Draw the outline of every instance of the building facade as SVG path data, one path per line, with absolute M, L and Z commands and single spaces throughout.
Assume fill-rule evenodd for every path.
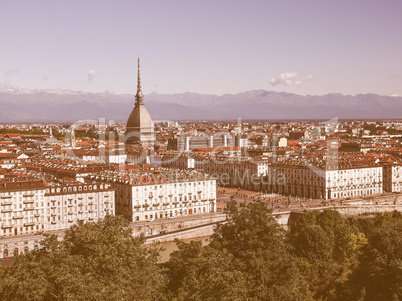
M 63 185 L 50 185 L 40 180 L 19 181 L 0 183 L 0 203 L 1 208 L 0 221 L 1 225 L 0 232 L 0 236 L 4 237 L 17 235 L 32 234 L 39 232 L 53 230 L 61 230 L 66 229 L 80 221 L 84 222 L 95 221 L 105 217 L 106 213 L 114 215 L 114 203 L 115 191 L 107 184 L 99 183 Z
M 270 193 L 275 193 L 306 198 L 314 198 L 327 199 L 344 198 L 378 194 L 382 194 L 383 188 L 382 181 L 383 171 L 381 166 L 371 166 L 331 169 L 322 169 L 310 166 L 293 166 L 276 164 L 270 166 L 268 175 L 264 181 L 263 191 Z
M 389 192 L 402 192 L 402 165 L 397 163 L 395 164 L 390 164 L 384 165 L 383 170 L 383 175 L 384 191 Z
M 104 172 L 92 177 L 98 181 L 109 183 L 116 189 L 116 215 L 122 215 L 133 221 L 141 221 L 173 217 L 208 213 L 216 211 L 216 180 L 208 176 L 194 172 L 179 173 L 175 172 L 157 173 L 133 173 L 120 171 L 118 172 Z

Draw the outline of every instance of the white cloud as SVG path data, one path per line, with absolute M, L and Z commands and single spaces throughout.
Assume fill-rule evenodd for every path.
M 303 83 L 312 79 L 313 77 L 314 76 L 310 75 L 303 77 L 299 76 L 299 74 L 295 72 L 287 72 L 280 74 L 278 77 L 269 79 L 269 83 L 273 86 L 280 85 L 284 85 L 288 86 L 293 85 L 299 86 L 303 84 Z
M 7 78 L 16 74 L 20 72 L 19 70 L 13 69 L 8 69 L 10 70 L 5 70 L 4 73 L 4 77 Z
M 91 82 L 92 82 L 94 78 L 97 74 L 97 71 L 93 69 L 92 69 L 88 71 L 88 81 Z
M 44 76 L 43 75 L 42 80 L 46 80 L 50 78 L 52 75 L 52 73 L 50 72 L 46 72 Z

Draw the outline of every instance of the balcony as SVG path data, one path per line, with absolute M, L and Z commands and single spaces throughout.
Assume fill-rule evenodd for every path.
M 35 195 L 33 194 L 23 194 L 23 197 L 32 197 Z
M 8 199 L 12 198 L 12 196 L 1 196 L 1 199 Z
M 51 221 L 52 226 L 53 225 L 56 224 L 56 221 Z
M 52 218 L 53 217 L 57 215 L 56 213 L 51 213 Z
M 135 205 L 134 208 L 136 209 L 141 208 L 141 205 Z
M 154 203 L 152 206 L 156 207 L 160 205 L 159 203 Z
M 33 210 L 36 208 L 32 207 L 26 207 L 22 210 L 27 211 Z
M 24 217 L 22 216 L 14 216 L 13 219 L 21 219 Z
M 34 200 L 24 200 L 23 203 L 25 204 L 29 204 L 34 203 Z
M 67 212 L 68 215 L 72 215 L 74 213 L 72 212 Z
M 167 206 L 171 203 L 168 202 L 167 203 L 163 203 L 163 206 Z
M 2 225 L 2 229 L 9 229 L 13 227 L 12 225 Z
M 11 201 L 8 201 L 4 202 L 0 205 L 5 206 L 11 206 L 12 204 L 12 202 Z
M 56 209 L 58 207 L 54 206 L 51 206 L 51 209 Z
M 25 228 L 26 227 L 29 226 L 33 226 L 36 224 L 33 222 L 27 222 L 29 223 L 24 223 Z
M 36 213 L 35 215 L 34 213 L 34 217 L 40 217 L 40 214 Z
M 143 204 L 142 207 L 145 208 L 149 207 L 149 204 Z
M 11 209 L 5 209 L 1 210 L 1 213 L 8 213 L 14 211 Z

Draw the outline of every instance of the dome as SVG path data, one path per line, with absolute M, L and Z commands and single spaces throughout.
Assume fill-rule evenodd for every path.
M 139 105 L 134 108 L 131 113 L 127 121 L 127 126 L 126 124 L 127 129 L 130 128 L 153 128 L 154 126 L 153 122 L 149 113 L 145 107 L 144 105 Z
M 139 64 L 138 60 L 138 83 L 135 106 L 130 115 L 127 121 L 125 136 L 126 134 L 126 144 L 138 143 L 139 142 L 144 145 L 153 145 L 155 141 L 154 132 L 154 124 L 152 120 L 150 115 L 144 105 L 143 98 L 143 94 L 141 90 L 140 73 Z

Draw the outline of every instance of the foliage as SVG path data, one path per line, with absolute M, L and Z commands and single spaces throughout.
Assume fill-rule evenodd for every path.
M 142 300 L 155 300 L 163 283 L 161 274 L 157 264 L 157 253 L 153 250 L 147 250 L 141 247 L 142 238 L 133 238 L 131 229 L 126 221 L 119 217 L 107 216 L 104 220 L 94 223 L 87 223 L 74 226 L 68 230 L 63 241 L 58 241 L 56 236 L 47 236 L 42 244 L 42 248 L 38 251 L 16 257 L 16 262 L 5 270 L 3 285 L 0 300 Z
M 97 223 L 80 224 L 70 227 L 61 242 L 55 234 L 46 236 L 39 250 L 17 256 L 14 264 L 0 270 L 0 300 L 143 300 L 178 301 L 193 300 L 197 301 L 286 300 L 349 300 L 357 301 L 402 300 L 402 214 L 396 211 L 378 215 L 374 218 L 344 219 L 338 212 L 330 210 L 305 212 L 296 222 L 288 233 L 280 227 L 266 205 L 258 202 L 239 206 L 233 201 L 227 205 L 228 220 L 218 225 L 207 246 L 195 241 L 188 243 L 176 240 L 178 250 L 173 252 L 168 263 L 158 264 L 160 250 L 142 247 L 144 237 L 133 237 L 129 223 L 121 217 L 108 216 Z
M 315 298 L 319 300 L 331 300 L 335 298 L 341 288 L 347 280 L 351 272 L 358 265 L 358 257 L 362 248 L 367 242 L 364 234 L 358 231 L 357 227 L 349 224 L 337 211 L 329 210 L 325 210 L 322 212 L 315 210 L 306 213 L 298 219 L 292 228 L 289 235 L 294 254 L 300 259 L 300 264 L 309 283 Z
M 208 246 L 203 247 L 201 242 L 194 242 L 186 243 L 176 240 L 178 251 L 173 252 L 169 261 L 166 265 L 169 282 L 168 287 L 171 299 L 183 300 L 244 300 L 246 293 L 246 287 L 244 276 L 240 271 L 236 270 L 234 265 L 232 264 L 233 256 L 226 252 L 220 252 Z
M 179 300 L 309 300 L 310 296 L 293 258 L 288 251 L 285 233 L 272 216 L 264 203 L 254 203 L 238 208 L 234 202 L 230 202 L 227 207 L 229 222 L 218 226 L 211 238 L 209 246 L 203 247 L 199 244 L 191 244 L 178 243 L 179 250 L 172 254 L 171 259 L 166 266 L 168 270 L 170 292 Z
M 358 296 L 360 291 L 364 291 L 364 300 L 402 300 L 402 214 L 395 210 L 394 212 L 381 214 L 373 219 L 367 220 L 372 224 L 372 228 L 367 228 L 368 243 L 363 253 L 360 258 L 359 265 L 352 276 L 349 285 L 351 298 Z

